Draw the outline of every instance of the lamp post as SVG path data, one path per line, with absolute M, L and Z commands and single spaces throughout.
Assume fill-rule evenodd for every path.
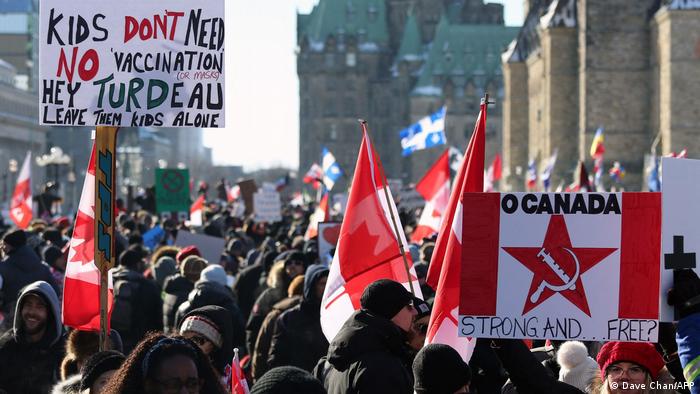
M 8 172 L 3 175 L 3 184 L 2 203 L 4 204 L 8 202 L 9 193 L 10 185 L 11 180 L 14 179 L 14 175 L 18 170 L 18 162 L 14 159 L 10 159 L 8 162 Z
M 72 160 L 70 156 L 64 153 L 62 149 L 55 146 L 50 148 L 49 153 L 40 156 L 36 158 L 36 163 L 41 167 L 53 166 L 53 182 L 58 185 L 59 171 L 59 165 L 69 165 Z

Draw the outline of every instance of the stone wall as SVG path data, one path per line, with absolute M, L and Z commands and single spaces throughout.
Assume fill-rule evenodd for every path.
M 524 180 L 522 169 L 527 164 L 528 152 L 526 141 L 528 141 L 528 108 L 527 67 L 524 62 L 513 62 L 503 64 L 504 84 L 503 117 L 503 166 L 504 180 L 501 184 L 501 190 L 507 191 L 514 190 L 521 190 Z M 516 167 L 520 167 L 520 171 L 516 171 Z

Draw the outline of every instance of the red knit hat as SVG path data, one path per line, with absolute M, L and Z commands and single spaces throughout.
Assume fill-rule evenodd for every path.
M 619 362 L 629 362 L 634 363 L 646 369 L 650 374 L 652 379 L 656 379 L 659 373 L 665 364 L 661 355 L 658 353 L 653 345 L 649 343 L 625 342 L 608 342 L 603 345 L 598 354 L 597 361 L 601 369 L 601 376 L 603 380 L 605 379 L 606 371 L 610 365 Z
M 178 252 L 176 256 L 176 260 L 178 264 L 182 263 L 185 258 L 192 255 L 202 257 L 201 253 L 200 252 L 196 246 L 191 245 L 183 248 Z

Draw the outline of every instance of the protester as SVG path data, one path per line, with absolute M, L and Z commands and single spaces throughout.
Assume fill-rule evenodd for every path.
M 186 392 L 190 394 L 209 394 L 226 393 L 207 357 L 195 344 L 185 338 L 152 333 L 147 336 L 138 344 L 107 384 L 104 393 L 109 394 L 161 394 Z
M 240 309 L 247 321 L 254 304 L 257 298 L 255 294 L 259 292 L 257 290 L 260 285 L 260 278 L 267 275 L 274 263 L 275 259 L 278 255 L 277 251 L 266 250 L 259 254 L 255 260 L 254 264 L 243 269 L 239 274 L 233 288 L 239 303 Z
M 560 381 L 564 382 L 573 386 L 584 392 L 588 389 L 590 383 L 594 377 L 600 375 L 600 370 L 596 361 L 588 355 L 588 349 L 582 342 L 574 341 L 567 341 L 562 344 L 557 351 L 556 358 L 560 368 L 558 375 Z
M 114 299 L 111 317 L 111 326 L 119 332 L 122 337 L 125 353 L 129 353 L 148 331 L 163 331 L 162 302 L 159 289 L 155 283 L 145 278 L 142 274 L 144 262 L 141 252 L 133 249 L 128 249 L 119 256 L 119 267 L 112 272 L 114 295 Z
M 153 278 L 158 286 L 159 289 L 163 289 L 165 280 L 169 277 L 178 273 L 175 258 L 168 256 L 162 256 L 153 264 L 152 271 Z
M 186 301 L 189 294 L 193 289 L 195 283 L 199 278 L 202 270 L 207 267 L 207 261 L 198 256 L 194 255 L 189 255 L 180 264 L 180 273 L 172 275 L 165 279 L 163 287 L 163 323 L 165 332 L 168 333 L 175 328 L 176 314 L 179 307 Z
M 319 359 L 327 353 L 329 344 L 323 333 L 320 323 L 320 313 L 321 303 L 329 271 L 324 265 L 312 265 L 306 271 L 304 281 L 304 291 L 301 303 L 281 314 L 276 321 L 272 340 L 269 352 L 268 363 L 271 368 L 290 365 L 309 371 L 313 370 Z
M 94 353 L 90 358 L 88 358 L 81 369 L 80 377 L 81 376 L 79 388 L 81 392 L 88 394 L 100 394 L 105 392 L 105 387 L 111 378 L 125 361 L 125 357 L 121 352 L 111 350 Z
M 48 282 L 57 295 L 60 291 L 48 266 L 42 263 L 40 258 L 27 244 L 27 234 L 22 230 L 15 230 L 5 234 L 0 243 L 0 251 L 4 257 L 0 264 L 0 276 L 2 280 L 2 288 L 3 296 L 0 311 L 6 316 L 7 324 L 12 321 L 13 313 L 21 289 L 31 283 L 38 281 Z
M 237 347 L 243 351 L 245 344 L 245 325 L 242 316 L 231 291 L 226 285 L 226 275 L 222 267 L 215 265 L 210 265 L 201 272 L 199 281 L 197 281 L 187 300 L 178 309 L 176 316 L 176 323 L 179 328 L 185 316 L 195 309 L 210 305 L 219 306 L 229 311 L 232 321 L 233 333 L 232 341 L 234 347 Z
M 308 372 L 300 368 L 289 366 L 273 368 L 263 375 L 252 387 L 251 394 L 327 394 L 321 382 Z
M 231 362 L 234 353 L 233 336 L 234 336 L 233 319 L 230 312 L 226 309 L 215 305 L 210 305 L 194 309 L 185 316 L 179 328 L 179 334 L 197 344 L 200 348 L 210 359 L 214 367 L 221 376 L 225 375 L 226 368 L 231 366 Z
M 45 393 L 49 392 L 54 384 L 59 381 L 61 361 L 65 351 L 65 338 L 61 321 L 59 300 L 54 290 L 47 282 L 37 281 L 28 285 L 21 290 L 17 300 L 13 328 L 0 338 L 0 391 L 4 390 L 8 393 L 20 393 L 24 394 Z
M 647 393 L 644 389 L 633 390 L 623 387 L 623 383 L 640 385 L 645 384 L 647 389 L 651 388 L 651 382 L 673 383 L 674 379 L 667 371 L 662 357 L 651 343 L 623 342 L 608 342 L 603 346 L 598 354 L 597 361 L 600 367 L 601 375 L 591 383 L 593 391 L 603 394 L 634 393 Z M 675 390 L 657 390 L 656 393 L 673 393 Z
M 409 394 L 413 392 L 413 376 L 410 370 L 411 361 L 409 349 L 406 340 L 416 312 L 412 305 L 413 297 L 400 283 L 385 279 L 372 282 L 363 292 L 360 300 L 361 309 L 352 314 L 331 342 L 327 356 L 319 361 L 314 373 L 324 384 L 329 394 L 353 393 L 388 393 Z
M 408 344 L 413 350 L 417 352 L 423 347 L 427 333 L 431 311 L 430 305 L 419 298 L 414 296 L 413 299 L 413 305 L 417 313 L 412 324 L 411 329 L 408 333 Z
M 288 275 L 285 269 L 285 261 L 277 261 L 273 266 L 267 279 L 268 288 L 258 297 L 253 307 L 246 325 L 246 345 L 250 353 L 254 348 L 255 342 L 259 333 L 259 330 L 266 316 L 275 304 L 286 297 L 287 289 L 291 279 Z M 283 253 L 278 258 L 282 259 L 290 254 Z
M 304 288 L 304 276 L 298 276 L 293 279 L 288 288 L 288 297 L 280 301 L 274 305 L 272 310 L 267 315 L 261 326 L 252 357 L 252 367 L 251 374 L 254 379 L 260 378 L 263 374 L 269 370 L 268 360 L 270 347 L 274 333 L 277 319 L 282 313 L 298 305 L 301 301 Z
M 469 393 L 469 385 L 471 378 L 471 371 L 468 365 L 462 358 L 457 351 L 448 345 L 438 344 L 429 344 L 420 350 L 413 361 L 412 367 L 415 384 L 414 389 L 416 394 L 462 394 Z

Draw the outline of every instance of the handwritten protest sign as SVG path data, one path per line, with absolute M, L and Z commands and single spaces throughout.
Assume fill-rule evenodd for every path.
M 662 165 L 663 180 L 662 187 L 663 222 L 662 227 L 661 290 L 659 295 L 661 308 L 660 317 L 661 321 L 669 322 L 675 319 L 673 308 L 666 303 L 667 292 L 673 285 L 673 269 L 694 269 L 698 274 L 697 258 L 700 251 L 700 208 L 696 205 L 700 198 L 700 184 L 695 181 L 700 173 L 700 160 L 662 158 Z
M 659 193 L 581 193 L 577 194 L 533 193 L 469 193 L 464 196 L 461 236 L 463 252 L 460 289 L 459 334 L 463 336 L 494 338 L 564 339 L 656 342 L 658 333 L 659 300 L 658 295 L 660 274 L 659 261 L 661 242 L 661 197 Z
M 199 0 L 195 2 L 182 0 L 155 1 L 131 0 L 110 1 L 96 0 L 71 1 L 55 0 L 41 0 L 40 5 L 40 78 L 38 87 L 40 100 L 40 123 L 45 125 L 84 126 L 103 126 L 224 127 L 224 0 Z
M 281 221 L 281 207 L 280 194 L 275 189 L 274 184 L 264 183 L 262 188 L 257 191 L 253 196 L 254 204 L 255 220 L 261 222 L 274 222 Z

